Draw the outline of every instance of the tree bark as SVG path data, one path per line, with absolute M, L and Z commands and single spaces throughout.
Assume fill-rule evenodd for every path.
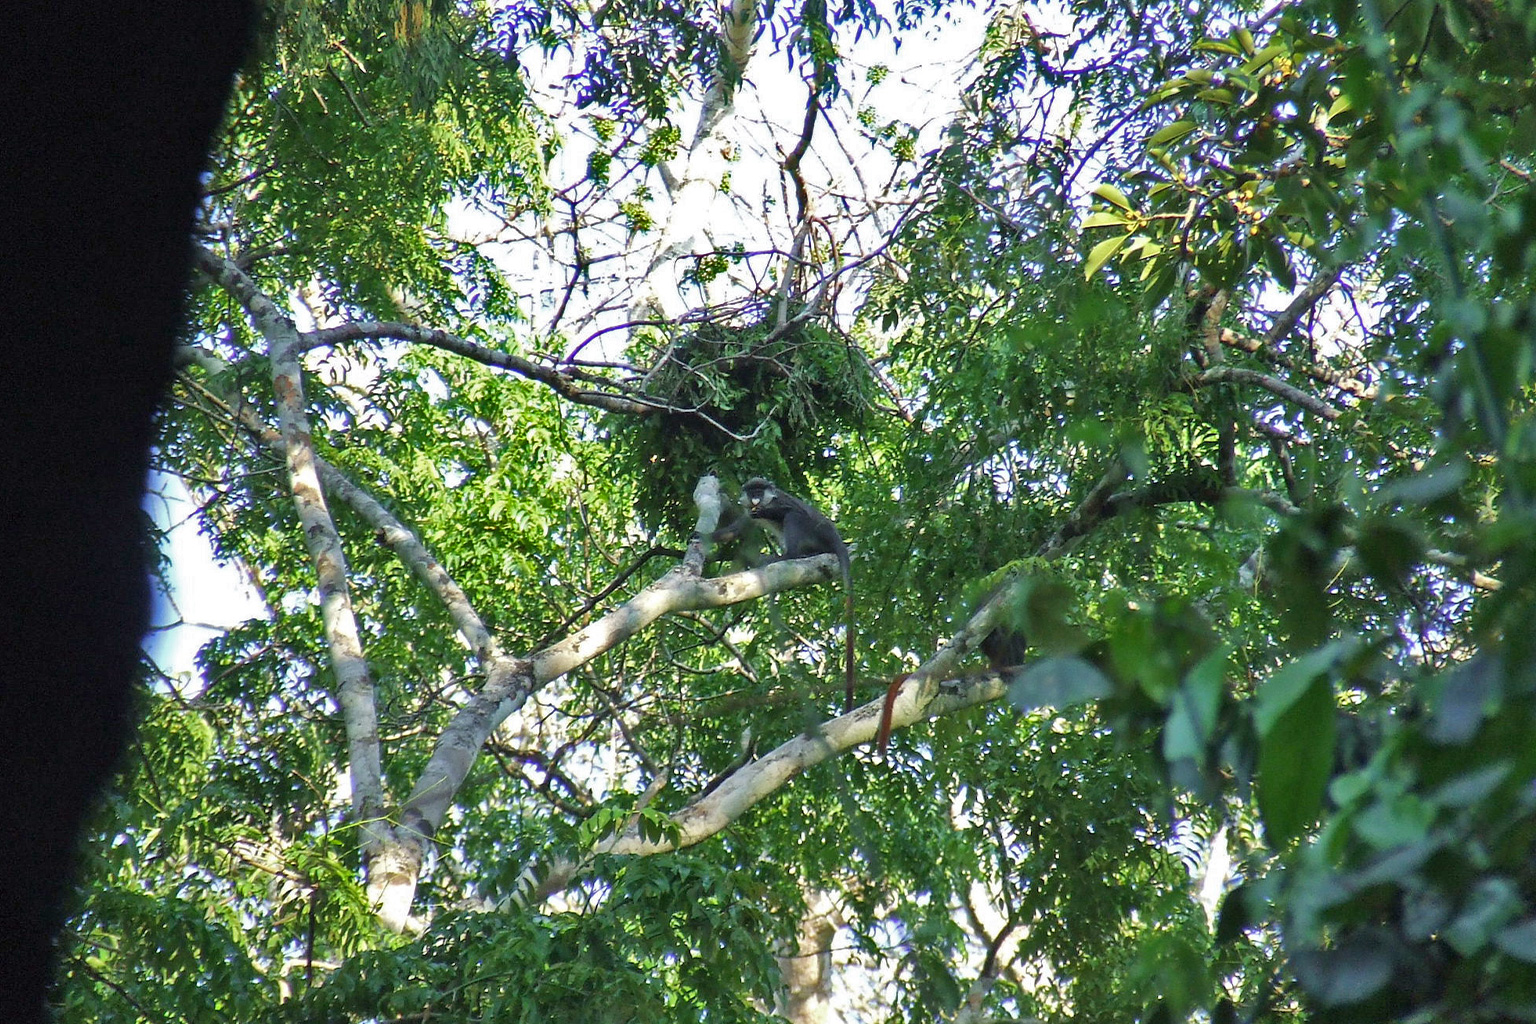
M 832 945 L 836 932 L 835 908 L 825 892 L 810 893 L 806 909 L 798 925 L 794 950 L 778 959 L 783 985 L 775 1012 L 793 1024 L 825 1024 L 834 1019 L 831 1006 Z

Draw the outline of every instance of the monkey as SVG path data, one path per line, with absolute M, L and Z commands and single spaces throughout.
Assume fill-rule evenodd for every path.
M 1004 624 L 993 628 L 982 640 L 980 646 L 992 671 L 1000 672 L 1022 663 L 1028 648 L 1027 638 L 1023 631 L 1012 625 Z M 901 673 L 896 676 L 888 688 L 884 699 L 876 741 L 877 752 L 883 756 L 888 747 L 891 731 L 894 702 L 911 673 Z M 984 604 L 996 595 L 1000 585 L 988 593 L 981 603 Z
M 998 625 L 983 638 L 980 647 L 992 671 L 997 672 L 1022 664 L 1029 646 L 1027 637 L 1023 631 L 1011 625 Z
M 855 632 L 854 603 L 849 550 L 833 523 L 811 505 L 783 491 L 766 478 L 754 477 L 743 485 L 741 501 L 751 519 L 761 522 L 775 537 L 781 550 L 781 559 L 797 559 L 832 553 L 838 557 L 845 594 L 845 712 L 853 710 L 855 692 L 854 651 Z

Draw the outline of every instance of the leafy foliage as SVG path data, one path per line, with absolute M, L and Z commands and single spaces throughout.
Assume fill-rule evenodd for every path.
M 1529 628 L 1536 553 L 1532 422 L 1536 20 L 1523 0 L 1144 5 L 1084 0 L 1069 11 L 997 8 L 941 132 L 879 105 L 903 76 L 859 63 L 883 39 L 971 16 L 962 5 L 770 4 L 750 26 L 716 4 L 436 4 L 274 4 L 214 155 L 196 243 L 209 256 L 189 302 L 186 357 L 159 438 L 160 462 L 189 483 L 214 551 L 249 577 L 265 612 L 205 644 L 193 677 L 146 679 L 142 739 L 87 843 L 90 870 L 63 945 L 59 1013 L 76 1019 L 769 1019 L 803 962 L 835 964 L 830 996 L 849 1019 L 1492 1020 L 1529 1018 L 1536 956 L 1536 657 Z M 670 615 L 497 709 L 417 872 L 407 937 L 383 928 L 370 894 L 382 871 L 369 830 L 396 827 L 453 729 L 503 677 L 491 650 L 532 656 L 663 578 L 691 526 L 686 497 L 704 472 L 772 476 L 830 513 L 855 549 L 859 675 L 867 700 L 957 638 L 941 712 L 897 733 L 887 757 L 830 756 L 741 810 L 720 797 L 819 729 L 833 703 L 841 636 L 822 592 Z M 294 386 L 269 360 L 290 329 L 304 348 L 305 428 L 319 457 L 367 669 L 388 822 L 361 821 L 352 798 L 361 738 L 338 679 L 334 589 L 318 593 L 314 539 L 299 529 L 288 466 Z M 994 673 L 965 658 L 997 624 L 1028 638 L 1027 662 Z M 601 852 L 621 835 L 665 846 L 706 811 L 720 826 L 688 849 L 638 857 Z M 654 293 L 673 264 L 682 317 L 658 317 Z
M 659 522 L 686 516 L 675 481 L 745 465 L 803 491 L 802 481 L 826 469 L 837 434 L 856 429 L 866 421 L 871 383 L 863 356 L 816 325 L 789 325 L 779 328 L 763 323 L 736 328 L 710 322 L 639 362 L 652 366 L 648 389 L 676 412 L 644 418 L 612 417 L 610 427 L 622 462 L 638 469 L 637 493 L 642 514 Z

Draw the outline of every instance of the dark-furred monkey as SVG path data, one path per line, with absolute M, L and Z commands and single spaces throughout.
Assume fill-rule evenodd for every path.
M 851 711 L 854 703 L 855 682 L 854 669 L 854 601 L 848 548 L 832 522 L 812 506 L 780 489 L 766 478 L 756 477 L 744 483 L 741 500 L 749 516 L 769 529 L 779 544 L 783 559 L 795 559 L 827 554 L 837 555 L 842 574 L 845 594 L 845 711 Z

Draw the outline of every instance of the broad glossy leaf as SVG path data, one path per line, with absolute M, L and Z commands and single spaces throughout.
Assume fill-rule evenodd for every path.
M 1194 121 L 1180 120 L 1167 125 L 1156 132 L 1146 142 L 1147 147 L 1164 146 L 1183 138 L 1192 132 L 1198 127 Z
M 1131 237 L 1127 235 L 1110 238 L 1096 244 L 1090 251 L 1084 265 L 1084 278 L 1091 278 L 1100 268 L 1107 261 L 1117 254 L 1129 242 Z
M 1091 194 L 1097 196 L 1127 212 L 1132 212 L 1134 208 L 1124 193 L 1114 186 L 1107 183 L 1100 183 L 1091 190 Z

